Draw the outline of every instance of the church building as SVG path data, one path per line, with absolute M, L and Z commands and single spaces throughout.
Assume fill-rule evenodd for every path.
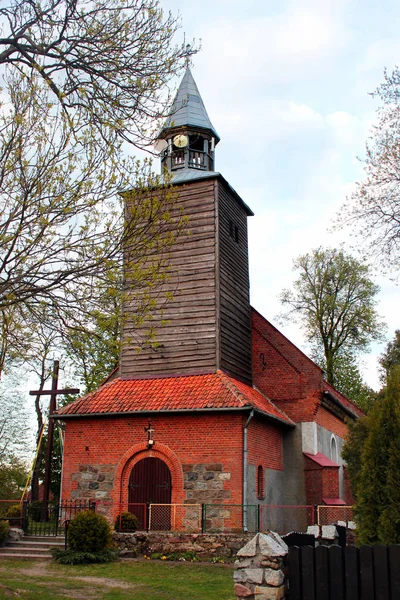
M 341 450 L 347 430 L 347 421 L 363 414 L 360 409 L 324 381 L 324 372 L 249 304 L 249 284 L 247 219 L 254 213 L 219 172 L 215 171 L 215 155 L 219 137 L 210 120 L 190 69 L 186 69 L 167 121 L 159 135 L 162 167 L 170 171 L 178 207 L 187 218 L 188 235 L 180 236 L 169 252 L 169 273 L 162 292 L 174 291 L 162 311 L 154 313 L 152 323 L 156 327 L 157 350 L 147 345 L 139 352 L 131 341 L 130 305 L 126 305 L 120 368 L 99 389 L 58 410 L 56 418 L 65 421 L 65 443 L 62 488 L 62 499 L 94 499 L 100 511 L 112 518 L 128 509 L 138 515 L 140 526 L 146 526 L 148 505 L 239 505 L 241 514 L 232 523 L 232 510 L 210 512 L 216 528 L 250 527 L 251 512 L 242 506 L 301 505 L 343 505 L 351 502 Z M 171 520 L 170 507 L 163 517 Z

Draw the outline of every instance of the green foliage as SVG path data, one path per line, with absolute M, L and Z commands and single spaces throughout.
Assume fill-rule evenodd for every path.
M 369 427 L 369 422 L 367 417 L 357 419 L 356 421 L 348 421 L 348 427 L 349 431 L 345 442 L 342 448 L 342 458 L 346 461 L 347 465 L 349 479 L 352 493 L 356 500 L 358 496 L 358 489 L 362 466 L 362 453 L 364 445 L 368 435 Z
M 300 322 L 312 347 L 314 355 L 322 356 L 327 380 L 330 384 L 335 385 L 341 356 L 354 356 L 368 349 L 370 342 L 382 338 L 384 328 L 375 309 L 377 294 L 380 288 L 370 280 L 370 268 L 342 250 L 321 247 L 294 260 L 294 270 L 298 272 L 298 276 L 293 285 L 293 289 L 284 289 L 280 296 L 281 303 L 288 309 L 284 316 Z
M 20 498 L 26 482 L 27 476 L 27 471 L 26 464 L 19 458 L 11 456 L 8 460 L 2 463 L 0 461 L 0 481 L 1 499 L 13 499 L 17 500 Z
M 77 514 L 72 520 L 68 528 L 68 545 L 70 550 L 82 553 L 93 553 L 102 552 L 110 546 L 112 539 L 110 526 L 105 517 L 93 511 L 84 511 Z
M 355 403 L 366 413 L 368 413 L 378 398 L 378 394 L 364 382 L 355 357 L 350 355 L 341 355 L 337 357 L 335 369 L 335 388 Z
M 8 521 L 0 521 L 0 545 L 4 544 L 8 538 L 9 530 L 9 525 Z
M 73 550 L 63 550 L 56 548 L 51 551 L 54 558 L 59 564 L 70 565 L 86 564 L 105 563 L 112 562 L 118 558 L 118 551 L 110 548 L 94 552 L 88 552 Z
M 116 517 L 114 527 L 116 531 L 133 531 L 133 532 L 137 530 L 138 521 L 137 516 L 127 511 L 125 511 Z
M 369 414 L 362 422 L 352 427 L 344 449 L 343 455 L 349 466 L 349 474 L 356 501 L 355 511 L 359 543 L 370 544 L 382 543 L 393 544 L 400 542 L 400 491 L 399 487 L 400 473 L 400 367 L 395 367 L 390 374 L 384 398 L 376 402 Z
M 394 339 L 387 344 L 385 352 L 380 356 L 379 363 L 382 368 L 384 372 L 384 380 L 388 376 L 392 368 L 397 365 L 400 365 L 400 330 L 396 330 L 394 335 Z
M 22 524 L 20 519 L 22 515 L 22 505 L 18 504 L 15 504 L 8 508 L 6 512 L 6 516 L 9 517 L 9 522 L 10 526 L 17 526 L 21 527 Z
M 120 276 L 123 256 L 128 258 L 126 264 L 130 287 L 136 295 L 141 317 L 152 309 L 146 289 L 155 283 L 165 261 L 159 258 L 170 245 L 179 230 L 179 217 L 171 216 L 171 190 L 152 171 L 151 161 L 138 162 L 125 146 L 146 147 L 154 140 L 158 120 L 166 115 L 171 104 L 166 85 L 183 68 L 185 48 L 174 43 L 180 19 L 164 11 L 159 0 L 100 0 L 93 5 L 83 0 L 44 0 L 40 5 L 22 0 L 6 0 L 0 7 L 2 34 L 0 59 L 3 95 L 0 99 L 0 145 L 3 150 L 0 186 L 0 373 L 9 358 L 25 359 L 45 327 L 64 340 L 69 333 L 92 335 L 99 343 L 95 348 L 94 371 L 99 360 L 107 363 L 107 354 L 94 321 L 98 310 L 102 313 L 101 298 L 114 273 Z M 147 201 L 137 195 L 129 200 L 129 211 L 125 211 L 126 191 L 122 199 L 121 190 L 152 190 Z M 97 381 L 105 374 L 96 373 Z
M 119 364 L 121 335 L 122 287 L 122 280 L 120 270 L 115 270 L 109 277 L 108 286 L 99 298 L 96 308 L 89 310 L 84 328 L 80 328 L 75 330 L 71 329 L 64 338 L 67 355 L 73 366 L 74 372 L 74 377 L 79 379 L 83 384 L 85 394 L 97 389 L 103 381 Z

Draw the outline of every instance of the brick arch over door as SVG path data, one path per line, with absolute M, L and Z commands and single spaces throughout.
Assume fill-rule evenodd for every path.
M 135 464 L 144 458 L 158 458 L 165 462 L 171 472 L 172 486 L 171 503 L 183 503 L 185 498 L 185 493 L 183 487 L 184 484 L 182 466 L 174 452 L 168 446 L 156 441 L 156 446 L 149 450 L 146 442 L 131 447 L 122 457 L 117 467 L 115 479 L 115 484 L 113 497 L 114 503 L 113 511 L 115 515 L 119 513 L 120 509 L 126 510 L 128 502 L 128 490 L 130 474 Z

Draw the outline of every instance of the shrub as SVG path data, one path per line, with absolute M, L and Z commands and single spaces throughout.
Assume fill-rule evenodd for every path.
M 114 527 L 116 531 L 130 531 L 132 532 L 137 530 L 138 520 L 136 516 L 129 512 L 125 511 L 116 517 L 115 523 Z
M 0 521 L 0 545 L 3 545 L 8 538 L 9 530 L 9 525 L 8 521 Z
M 21 520 L 22 512 L 22 508 L 19 504 L 15 504 L 11 506 L 10 506 L 7 511 L 6 513 L 6 517 L 9 517 L 9 522 L 10 526 L 21 526 L 22 524 Z
M 110 548 L 97 552 L 84 552 L 72 550 L 63 550 L 56 548 L 51 551 L 54 558 L 58 563 L 68 565 L 82 564 L 105 563 L 115 560 L 118 556 L 118 551 Z
M 84 511 L 77 514 L 72 520 L 68 528 L 68 543 L 70 550 L 83 553 L 94 553 L 103 551 L 110 546 L 112 538 L 109 524 L 103 516 L 92 511 Z

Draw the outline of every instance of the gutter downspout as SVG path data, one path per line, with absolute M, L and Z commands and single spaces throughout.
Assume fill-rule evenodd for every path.
M 247 503 L 248 481 L 247 473 L 248 453 L 248 426 L 250 422 L 254 416 L 254 410 L 251 410 L 250 414 L 244 426 L 243 433 L 243 528 L 244 532 L 248 532 L 247 519 Z

